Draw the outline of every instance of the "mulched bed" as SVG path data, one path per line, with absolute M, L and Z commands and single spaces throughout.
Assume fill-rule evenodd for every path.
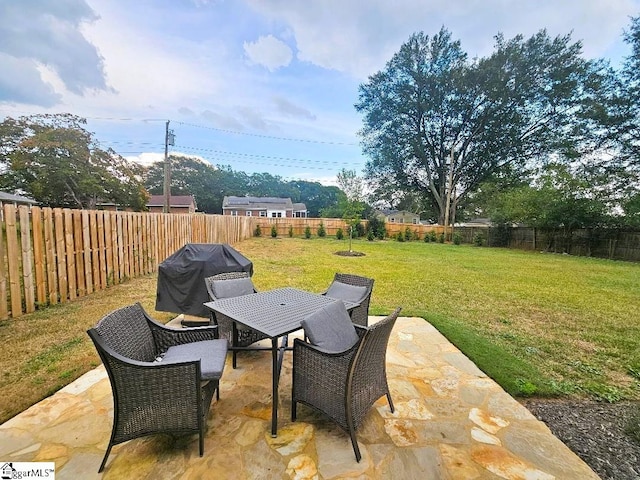
M 334 254 L 341 256 L 350 256 L 354 257 L 365 256 L 365 254 L 361 252 L 351 251 L 338 251 Z
M 582 401 L 542 400 L 520 400 L 537 418 L 547 424 L 551 431 L 585 462 L 604 480 L 640 480 L 640 442 L 624 432 L 633 417 L 637 423 L 640 414 L 640 402 L 622 402 L 613 404 Z

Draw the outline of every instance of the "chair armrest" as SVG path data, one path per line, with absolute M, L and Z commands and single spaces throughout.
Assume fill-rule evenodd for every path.
M 108 370 L 115 401 L 119 412 L 118 422 L 127 422 L 126 431 L 143 432 L 177 424 L 186 429 L 198 429 L 198 408 L 203 398 L 203 388 L 206 383 L 201 380 L 200 371 L 200 360 L 176 363 L 168 362 L 142 362 L 134 361 L 122 362 L 118 361 Z
M 199 327 L 191 327 L 176 329 L 168 327 L 154 320 L 147 316 L 147 321 L 152 332 L 158 350 L 162 352 L 166 351 L 169 347 L 186 343 L 190 343 L 198 341 L 218 339 L 218 328 L 216 325 Z

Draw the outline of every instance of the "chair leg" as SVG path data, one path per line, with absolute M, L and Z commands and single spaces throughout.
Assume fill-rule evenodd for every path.
M 395 410 L 393 402 L 389 391 L 387 389 L 387 394 L 386 394 L 390 408 L 391 412 L 393 413 Z
M 297 417 L 297 402 L 294 400 L 292 400 L 291 407 L 291 418 L 292 422 L 295 422 Z
M 361 454 L 359 448 L 356 436 L 355 428 L 354 430 L 353 427 L 350 427 L 349 430 L 351 441 L 357 462 L 360 462 L 361 458 Z
M 235 322 L 232 322 L 232 345 L 233 349 L 232 356 L 232 368 L 236 370 L 237 364 L 237 351 L 235 347 L 237 346 L 238 340 L 238 333 L 237 326 Z
M 103 471 L 110 453 L 111 449 L 113 445 L 110 443 L 109 442 L 105 455 L 101 464 L 99 468 L 98 473 L 100 473 Z
M 199 456 L 202 457 L 204 452 L 204 427 L 202 426 L 200 427 L 199 438 Z

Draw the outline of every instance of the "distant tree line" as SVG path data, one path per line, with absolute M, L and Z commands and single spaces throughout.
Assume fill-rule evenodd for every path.
M 135 210 L 144 210 L 150 194 L 163 194 L 164 162 L 157 162 L 148 167 L 129 161 L 110 149 L 102 149 L 94 135 L 86 130 L 86 120 L 77 116 L 66 114 L 24 116 L 17 119 L 9 117 L 0 123 L 0 190 L 29 196 L 44 206 L 94 209 L 102 203 L 110 203 Z M 265 173 L 247 174 L 223 165 L 214 166 L 197 158 L 171 155 L 171 195 L 192 194 L 195 198 L 200 212 L 221 214 L 223 196 L 270 196 L 291 198 L 293 202 L 304 202 L 311 216 L 342 216 L 346 195 L 336 186 L 324 186 L 317 182 L 299 181 L 285 181 L 280 177 Z

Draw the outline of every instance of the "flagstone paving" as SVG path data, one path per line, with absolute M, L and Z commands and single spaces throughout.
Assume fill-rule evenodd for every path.
M 203 457 L 199 457 L 197 435 L 177 437 L 155 435 L 114 446 L 103 474 L 96 473 L 110 437 L 113 407 L 110 384 L 103 366 L 93 370 L 58 392 L 0 426 L 0 462 L 55 461 L 57 479 L 239 479 L 437 479 L 582 480 L 600 478 L 525 408 L 501 389 L 432 326 L 420 318 L 399 318 L 392 333 L 387 356 L 388 377 L 396 411 L 391 413 L 384 397 L 372 409 L 357 434 L 363 459 L 356 463 L 348 435 L 330 421 L 303 405 L 298 406 L 298 422 L 290 421 L 291 353 L 286 353 L 280 383 L 279 429 L 277 439 L 270 436 L 270 357 L 268 352 L 243 352 L 238 357 L 238 368 L 232 370 L 229 359 L 222 379 L 220 400 L 211 407 Z

